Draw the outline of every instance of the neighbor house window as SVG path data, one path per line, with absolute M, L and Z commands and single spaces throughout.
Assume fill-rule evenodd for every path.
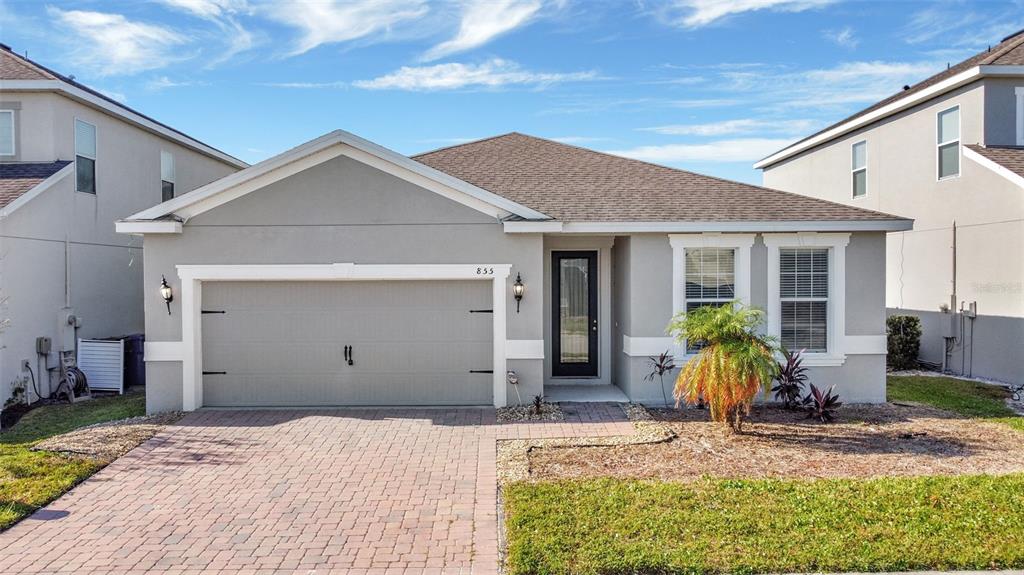
M 959 107 L 955 107 L 939 113 L 937 117 L 938 173 L 938 179 L 956 176 L 960 174 L 960 128 Z
M 852 145 L 852 192 L 854 198 L 862 197 L 866 195 L 867 187 L 867 171 L 866 164 L 867 144 L 865 140 Z
M 14 110 L 0 110 L 0 156 L 15 156 L 15 137 L 14 114 Z
M 720 306 L 731 302 L 750 303 L 750 254 L 755 238 L 755 234 L 728 234 L 705 233 L 701 234 L 670 234 L 669 239 L 673 252 L 673 313 L 690 312 L 703 306 Z M 675 349 L 675 354 L 690 354 L 699 351 L 701 344 L 696 341 L 689 341 L 680 349 Z
M 96 157 L 97 153 L 96 130 L 95 126 L 86 122 L 75 119 L 76 190 L 83 193 L 96 194 Z
M 734 301 L 736 297 L 735 249 L 717 248 L 687 248 L 685 252 L 685 311 L 689 313 L 701 307 L 710 306 L 716 307 L 728 304 Z M 687 344 L 687 353 L 695 353 L 703 347 L 702 342 L 689 340 Z
M 829 248 L 781 248 L 779 252 L 779 265 L 780 321 L 781 325 L 780 342 L 784 347 L 792 351 L 803 350 L 824 353 L 828 348 L 829 257 Z
M 174 157 L 171 153 L 164 151 L 160 151 L 161 169 L 161 178 L 162 200 L 165 202 L 175 197 L 175 172 Z

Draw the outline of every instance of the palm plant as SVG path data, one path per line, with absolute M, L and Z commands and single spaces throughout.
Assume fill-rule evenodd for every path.
M 673 357 L 668 350 L 658 356 L 648 358 L 652 365 L 652 371 L 643 378 L 646 381 L 654 382 L 655 377 L 659 378 L 660 388 L 662 392 L 665 403 L 665 405 L 669 405 L 664 384 L 664 375 L 672 370 L 676 368 Z
M 772 389 L 775 399 L 782 402 L 785 409 L 791 409 L 799 403 L 803 391 L 803 387 L 808 377 L 807 370 L 802 364 L 802 356 L 803 350 L 793 353 L 783 347 L 782 352 L 786 363 L 779 363 L 779 368 L 775 378 L 776 385 Z
M 695 357 L 687 362 L 677 378 L 674 390 L 677 408 L 682 402 L 693 404 L 702 399 L 708 404 L 712 421 L 725 422 L 735 431 L 741 431 L 743 417 L 749 413 L 754 397 L 777 374 L 778 366 L 774 358 L 775 346 L 773 339 L 756 332 L 764 320 L 764 312 L 736 303 L 718 307 L 704 306 L 688 313 L 680 313 L 673 318 L 668 330 L 681 345 L 686 340 L 702 342 L 702 347 Z

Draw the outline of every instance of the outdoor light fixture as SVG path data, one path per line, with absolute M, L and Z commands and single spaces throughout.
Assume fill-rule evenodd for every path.
M 165 302 L 169 315 L 171 315 L 170 303 L 173 301 L 173 292 L 171 286 L 166 282 L 166 278 L 162 276 L 161 284 L 159 290 L 161 296 Z
M 517 273 L 516 279 L 513 285 L 513 294 L 517 304 L 517 313 L 519 313 L 520 303 L 522 299 L 525 292 L 525 286 L 522 281 L 521 274 Z

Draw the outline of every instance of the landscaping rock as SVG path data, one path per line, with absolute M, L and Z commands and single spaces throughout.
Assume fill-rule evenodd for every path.
M 150 416 L 143 416 L 96 424 L 80 428 L 70 432 L 52 437 L 40 442 L 31 448 L 35 451 L 48 451 L 87 457 L 107 462 L 114 460 L 152 437 L 168 425 L 172 424 L 182 417 L 182 412 L 172 412 Z

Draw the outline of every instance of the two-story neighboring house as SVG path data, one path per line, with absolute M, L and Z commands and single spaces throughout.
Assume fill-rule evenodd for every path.
M 954 372 L 1018 383 L 1024 381 L 1024 34 L 1023 30 L 984 51 L 784 149 L 754 164 L 763 171 L 764 186 L 913 218 L 914 230 L 889 233 L 887 240 L 887 306 L 890 312 L 917 315 L 924 325 L 921 358 Z
M 0 299 L 0 319 L 6 323 L 0 330 L 0 404 L 10 395 L 10 383 L 29 376 L 25 361 L 35 375 L 40 395 L 45 396 L 61 351 L 74 351 L 77 337 L 108 337 L 143 331 L 143 292 L 159 286 L 142 286 L 142 241 L 115 233 L 113 222 L 243 168 L 245 163 L 15 53 L 0 44 Z M 37 353 L 36 340 L 41 337 L 51 338 L 52 350 L 49 355 Z

